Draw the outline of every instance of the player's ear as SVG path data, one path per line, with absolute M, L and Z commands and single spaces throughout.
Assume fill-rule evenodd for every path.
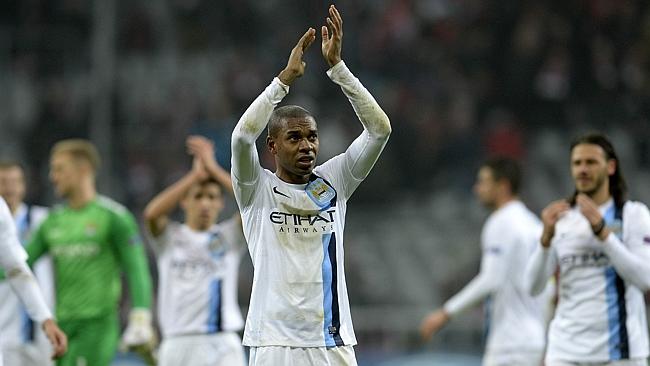
M 267 136 L 266 143 L 268 149 L 271 154 L 275 155 L 276 153 L 276 144 L 274 140 L 271 136 Z
M 609 176 L 614 175 L 615 171 L 616 173 L 617 165 L 617 161 L 614 159 L 609 159 L 607 162 L 607 166 L 608 174 Z

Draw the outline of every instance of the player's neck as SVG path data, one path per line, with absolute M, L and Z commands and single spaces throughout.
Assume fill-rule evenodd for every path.
M 603 184 L 599 190 L 590 195 L 589 195 L 596 205 L 600 206 L 604 204 L 612 198 L 612 197 L 609 191 L 609 187 L 605 184 Z
M 518 196 L 513 196 L 509 195 L 497 199 L 494 206 L 495 207 L 495 211 L 516 200 L 518 200 Z
M 6 201 L 8 207 L 12 216 L 14 216 L 21 205 L 22 203 L 22 201 L 21 201 L 17 203 L 13 203 Z
M 206 231 L 210 228 L 211 224 L 207 224 L 196 222 L 190 221 L 188 221 L 184 223 L 192 230 L 197 232 L 201 232 Z
M 292 174 L 284 170 L 279 169 L 275 171 L 275 175 L 281 180 L 287 183 L 294 184 L 305 184 L 309 182 L 309 177 L 310 179 L 311 174 L 303 175 L 298 175 Z
M 78 189 L 74 190 L 71 195 L 67 197 L 68 206 L 74 209 L 78 209 L 83 207 L 96 198 L 96 190 L 94 186 L 90 185 L 81 185 Z

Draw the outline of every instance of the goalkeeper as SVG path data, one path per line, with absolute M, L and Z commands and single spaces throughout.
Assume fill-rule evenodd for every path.
M 109 366 L 118 345 L 119 331 L 118 302 L 121 295 L 121 273 L 126 274 L 132 305 L 128 326 L 122 337 L 122 345 L 134 349 L 143 350 L 153 346 L 154 340 L 150 309 L 152 293 L 150 276 L 145 253 L 133 215 L 116 202 L 97 194 L 95 186 L 95 178 L 99 165 L 99 156 L 96 149 L 88 140 L 62 140 L 53 147 L 50 160 L 50 178 L 58 195 L 66 202 L 62 205 L 54 208 L 34 234 L 26 247 L 30 265 L 46 252 L 52 256 L 54 263 L 57 320 L 69 339 L 69 349 L 67 354 L 57 362 L 57 366 Z

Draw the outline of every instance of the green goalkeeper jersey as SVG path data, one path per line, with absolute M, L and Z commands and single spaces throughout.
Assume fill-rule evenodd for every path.
M 134 217 L 126 208 L 112 200 L 102 196 L 98 196 L 79 210 L 62 205 L 53 209 L 31 238 L 26 248 L 29 257 L 28 261 L 31 266 L 46 251 L 52 256 L 54 265 L 56 296 L 56 313 L 59 321 L 86 319 L 105 315 L 116 311 L 121 294 L 121 272 L 125 272 L 133 307 L 149 308 L 151 300 L 151 283 L 146 256 Z

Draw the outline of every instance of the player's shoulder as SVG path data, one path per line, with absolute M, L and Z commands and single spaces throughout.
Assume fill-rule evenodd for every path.
M 129 210 L 125 206 L 114 200 L 108 197 L 102 195 L 98 195 L 96 201 L 97 206 L 101 209 L 117 215 L 121 215 L 130 214 Z
M 112 199 L 104 196 L 98 196 L 96 200 L 96 205 L 102 214 L 107 216 L 110 220 L 116 220 L 126 222 L 135 220 L 135 218 L 131 212 L 123 205 Z
M 630 217 L 638 218 L 641 215 L 646 216 L 650 215 L 650 211 L 647 205 L 642 202 L 638 201 L 630 201 L 625 202 L 623 209 L 623 218 Z
M 624 210 L 648 210 L 648 206 L 644 203 L 639 201 L 629 200 L 625 202 L 624 206 Z
M 498 235 L 503 235 L 507 233 L 512 233 L 536 228 L 539 224 L 539 220 L 535 214 L 527 208 L 523 202 L 519 201 L 514 201 L 492 213 L 486 221 L 486 231 L 494 233 Z
M 46 220 L 51 219 L 55 217 L 60 215 L 64 215 L 68 210 L 68 208 L 65 204 L 57 203 L 48 209 L 48 214 L 46 218 Z

